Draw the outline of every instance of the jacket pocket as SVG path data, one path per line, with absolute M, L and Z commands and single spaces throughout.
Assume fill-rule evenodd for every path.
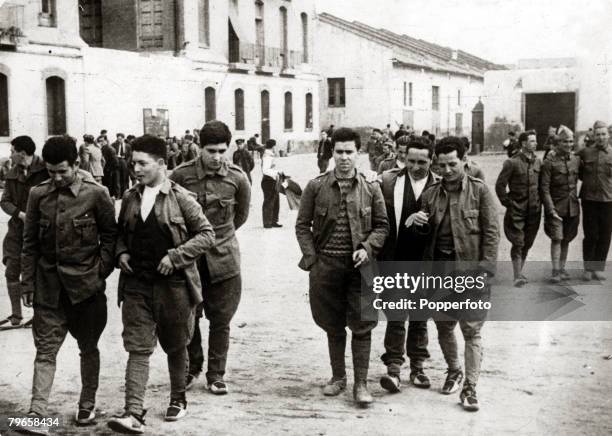
M 367 233 L 371 231 L 372 227 L 372 214 L 371 207 L 365 207 L 360 210 L 361 229 L 363 233 Z
M 80 238 L 81 244 L 82 246 L 89 245 L 96 245 L 98 242 L 98 235 L 96 223 L 95 219 L 91 217 L 84 218 L 73 218 L 73 225 L 77 234 Z
M 474 209 L 472 210 L 463 210 L 463 216 L 466 227 L 469 233 L 479 233 L 479 210 Z
M 175 229 L 177 230 L 181 237 L 181 240 L 185 241 L 187 237 L 188 239 L 188 232 L 184 218 L 181 216 L 174 216 L 170 218 L 171 226 Z
M 50 220 L 41 218 L 39 221 L 39 226 L 38 233 L 39 241 L 42 241 L 45 237 L 50 227 Z
M 323 225 L 328 212 L 328 210 L 327 206 L 316 206 L 313 221 L 313 230 L 317 229 L 316 230 L 320 231 Z

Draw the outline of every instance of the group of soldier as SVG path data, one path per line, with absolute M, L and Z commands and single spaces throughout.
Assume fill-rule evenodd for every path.
M 32 329 L 36 350 L 30 416 L 45 417 L 54 375 L 57 354 L 68 332 L 77 340 L 80 352 L 82 390 L 74 420 L 82 426 L 96 422 L 95 401 L 100 369 L 98 342 L 107 322 L 106 280 L 116 267 L 120 268 L 118 300 L 122 313 L 124 349 L 129 353 L 126 371 L 124 412 L 107 421 L 112 430 L 127 433 L 145 432 L 144 402 L 150 359 L 158 340 L 167 356 L 170 379 L 170 402 L 164 418 L 173 422 L 186 415 L 186 391 L 195 384 L 203 368 L 204 358 L 199 320 L 203 315 L 209 318 L 207 388 L 214 394 L 227 394 L 228 387 L 224 379 L 229 343 L 230 323 L 241 297 L 240 252 L 235 232 L 247 221 L 252 186 L 246 174 L 226 156 L 233 135 L 224 123 L 211 120 L 198 133 L 198 156 L 167 172 L 168 144 L 163 138 L 147 135 L 131 140 L 129 153 L 136 183 L 123 193 L 118 221 L 109 191 L 90 173 L 81 169 L 75 140 L 68 136 L 50 137 L 43 146 L 42 159 L 36 155 L 33 140 L 23 135 L 12 140 L 13 163 L 0 206 L 11 217 L 3 255 L 13 314 L 21 323 L 21 303 L 35 308 Z M 303 192 L 295 228 L 302 255 L 299 267 L 309 272 L 309 301 L 314 321 L 327 335 L 332 377 L 323 389 L 324 396 L 338 396 L 347 386 L 345 355 L 348 326 L 350 330 L 354 380 L 353 393 L 357 405 L 366 406 L 373 402 L 367 384 L 371 347 L 371 333 L 378 322 L 362 318 L 360 308 L 362 278 L 359 267 L 374 261 L 477 261 L 480 270 L 494 276 L 499 242 L 499 227 L 494 199 L 478 167 L 466 159 L 469 145 L 463 138 L 447 137 L 439 140 L 405 131 L 396 132 L 385 158 L 371 164 L 382 171 L 377 178 L 356 170 L 361 140 L 353 129 L 337 128 L 323 141 L 323 153 L 317 155 L 322 174 L 309 182 Z M 517 154 L 505 162 L 495 188 L 506 211 L 504 230 L 513 245 L 512 254 L 517 287 L 526 283 L 521 270 L 534 237 L 544 202 L 546 233 L 552 238 L 553 281 L 567 279 L 564 263 L 577 226 L 577 179 L 582 179 L 585 279 L 605 279 L 601 274 L 609 246 L 612 217 L 612 153 L 605 124 L 599 122 L 594 125 L 595 144 L 572 155 L 570 129 L 562 128 L 555 137 L 555 146 L 543 165 L 534 154 L 535 135 L 530 131 L 520 134 Z M 477 386 L 482 358 L 481 333 L 484 321 L 434 319 L 448 374 L 440 392 L 448 395 L 461 389 L 460 398 L 465 410 L 478 410 Z M 379 382 L 386 391 L 400 392 L 404 354 L 410 359 L 410 383 L 425 389 L 432 385 L 423 368 L 428 354 L 427 321 L 398 321 L 387 322 L 382 359 L 388 370 Z M 460 361 L 454 330 L 458 323 L 465 342 L 464 366 Z M 273 161 L 263 162 L 264 175 L 274 180 Z M 28 425 L 23 429 L 35 433 L 45 429 Z M 336 168 L 324 172 L 332 157 Z M 272 156 L 274 144 L 265 145 Z

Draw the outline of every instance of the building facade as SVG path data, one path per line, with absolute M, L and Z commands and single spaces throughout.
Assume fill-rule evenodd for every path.
M 401 123 L 418 131 L 426 130 L 437 135 L 471 135 L 472 111 L 484 92 L 484 71 L 502 67 L 461 51 L 453 50 L 407 36 L 376 28 L 357 22 L 350 22 L 323 12 L 318 15 L 316 37 L 315 64 L 322 77 L 320 92 L 321 125 L 325 127 L 331 124 L 358 127 L 385 127 L 388 123 L 395 130 Z
M 116 132 L 140 134 L 146 132 L 180 137 L 186 129 L 200 128 L 205 121 L 217 119 L 227 122 L 236 137 L 247 138 L 258 132 L 265 139 L 274 137 L 282 148 L 310 147 L 318 137 L 319 77 L 312 65 L 312 29 L 314 25 L 314 4 L 311 0 L 7 0 L 0 6 L 0 154 L 8 154 L 8 148 L 1 145 L 17 135 L 28 134 L 41 144 L 48 136 L 65 133 L 78 137 L 85 133 L 95 134 L 106 128 L 112 136 Z
M 486 131 L 485 142 L 487 149 L 500 150 L 509 128 L 518 127 L 536 131 L 540 147 L 544 145 L 549 127 L 558 127 L 562 124 L 579 133 L 585 133 L 597 119 L 612 123 L 612 71 L 609 67 L 608 57 L 603 53 L 594 53 L 587 57 L 552 59 L 528 59 L 519 61 L 515 67 L 504 71 L 490 71 L 485 74 L 485 95 L 483 100 L 485 108 L 484 122 Z

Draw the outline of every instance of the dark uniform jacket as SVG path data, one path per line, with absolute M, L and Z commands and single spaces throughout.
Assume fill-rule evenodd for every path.
M 325 246 L 334 229 L 340 207 L 341 193 L 334 171 L 328 171 L 309 182 L 302 194 L 299 212 L 296 223 L 296 234 L 303 256 L 299 264 L 300 269 L 309 270 L 315 262 L 317 254 L 321 248 Z M 366 180 L 364 175 L 357 173 L 353 185 L 346 198 L 348 219 L 351 232 L 353 251 L 363 248 L 367 251 L 370 262 L 374 260 L 382 247 L 389 232 L 389 228 L 384 199 L 378 182 L 371 183 Z
M 246 222 L 249 212 L 251 188 L 247 178 L 243 171 L 236 165 L 226 162 L 212 175 L 208 175 L 201 157 L 175 168 L 170 178 L 177 183 L 197 195 L 198 202 L 202 207 L 206 216 L 214 228 L 217 242 L 205 253 L 211 283 L 216 283 L 237 276 L 240 272 L 240 254 L 238 241 L 234 232 Z
M 573 217 L 579 215 L 579 209 L 580 205 L 577 195 L 577 189 L 579 166 L 579 158 L 571 153 L 565 156 L 560 156 L 553 153 L 549 153 L 542 166 L 540 185 L 542 202 L 543 203 L 546 215 L 551 215 L 555 210 L 560 217 Z
M 253 158 L 251 154 L 248 150 L 244 149 L 237 149 L 233 154 L 232 159 L 233 163 L 241 168 L 246 174 L 248 176 L 255 166 Z
M 0 206 L 5 213 L 11 217 L 8 223 L 8 230 L 3 243 L 3 260 L 9 257 L 14 258 L 19 258 L 21 254 L 23 235 L 23 222 L 18 216 L 20 212 L 26 212 L 28 198 L 31 188 L 41 183 L 49 178 L 44 161 L 38 156 L 34 155 L 26 177 L 24 173 L 24 169 L 21 165 L 16 165 L 9 169 L 8 173 L 6 174 L 5 185 L 0 202 Z
M 196 262 L 214 243 L 215 235 L 212 226 L 204 215 L 201 207 L 190 192 L 170 180 L 166 179 L 162 186 L 154 204 L 153 211 L 159 225 L 168 230 L 171 236 L 175 248 L 168 250 L 168 256 L 175 269 L 184 271 L 192 304 L 196 305 L 203 301 L 202 296 L 202 286 Z M 130 253 L 133 246 L 133 237 L 139 217 L 142 201 L 143 184 L 139 184 L 127 190 L 123 198 L 119 219 L 119 235 L 116 248 L 115 256 L 117 260 L 122 253 Z M 122 300 L 126 277 L 126 273 L 122 271 L 119 280 L 118 299 Z
M 521 151 L 513 157 L 504 162 L 502 170 L 499 175 L 495 186 L 497 195 L 500 201 L 508 210 L 517 215 L 523 216 L 541 213 L 541 205 L 539 187 L 539 182 L 542 164 L 540 159 L 534 156 L 530 157 Z
M 323 140 L 322 139 L 319 141 L 317 154 L 317 158 L 320 159 L 331 159 L 333 155 L 333 151 L 331 141 L 328 137 L 327 139 Z
M 494 274 L 500 236 L 496 209 L 493 196 L 482 180 L 465 175 L 462 181 L 459 195 L 457 199 L 451 196 L 451 200 L 449 206 L 450 220 L 452 228 L 456 259 L 460 262 L 478 262 L 479 268 Z M 442 181 L 436 181 L 422 192 L 422 211 L 429 213 L 429 222 L 431 229 L 422 260 L 429 261 L 434 260 L 435 245 L 440 224 L 443 218 L 448 194 Z
M 580 167 L 579 174 L 580 178 L 583 182 L 580 192 L 580 198 L 587 201 L 608 202 L 612 202 L 612 146 L 608 145 L 602 150 L 596 145 L 584 148 L 576 153 L 580 159 Z
M 378 174 L 381 174 L 381 171 L 378 171 L 380 169 L 380 165 L 385 161 L 390 160 L 394 161 L 397 159 L 396 158 L 395 154 L 391 152 L 388 156 L 382 155 L 382 154 L 375 158 L 374 163 L 374 168 L 376 169 Z
M 64 188 L 58 188 L 53 185 L 50 179 L 32 188 L 28 202 L 23 237 L 22 260 L 22 284 L 24 293 L 34 292 L 34 303 L 51 308 L 58 308 L 60 289 L 64 288 L 72 304 L 76 304 L 96 294 L 105 290 L 105 280 L 115 268 L 114 255 L 117 230 L 114 207 L 106 188 L 98 184 L 88 172 L 79 170 L 72 184 Z
M 381 179 L 381 187 L 387 212 L 387 216 L 389 221 L 389 234 L 379 255 L 379 259 L 385 261 L 397 260 L 398 248 L 404 250 L 399 257 L 403 260 L 409 260 L 416 261 L 422 259 L 422 251 L 424 247 L 425 237 L 412 231 L 408 231 L 402 223 L 396 223 L 396 217 L 394 199 L 394 193 L 395 187 L 398 177 L 403 170 L 398 168 L 395 168 L 388 171 L 383 172 Z M 416 200 L 408 174 L 405 174 L 405 189 L 408 195 L 404 196 L 403 207 L 404 214 L 400 211 L 400 220 L 405 214 L 404 223 L 406 218 L 412 214 L 421 210 L 422 195 Z M 424 190 L 440 179 L 439 177 L 430 171 Z M 401 239 L 402 247 L 398 247 L 399 239 Z M 402 226 L 398 232 L 398 225 Z
M 397 166 L 397 160 L 396 156 L 393 156 L 386 159 L 381 162 L 380 163 L 377 168 L 377 173 L 380 174 L 385 173 L 383 172 L 396 168 L 400 169 Z

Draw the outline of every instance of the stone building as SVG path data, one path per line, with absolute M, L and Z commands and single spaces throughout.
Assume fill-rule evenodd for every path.
M 609 67 L 608 58 L 603 53 L 593 53 L 586 57 L 551 59 L 529 59 L 521 60 L 512 68 L 502 71 L 490 71 L 485 74 L 485 89 L 483 101 L 485 108 L 484 126 L 486 131 L 485 144 L 487 149 L 500 150 L 508 130 L 516 127 L 536 130 L 540 149 L 544 144 L 549 126 L 558 127 L 562 124 L 579 133 L 585 133 L 594 121 L 599 119 L 612 123 L 612 71 Z
M 402 123 L 419 131 L 426 130 L 437 135 L 456 134 L 470 136 L 472 128 L 472 110 L 484 93 L 484 71 L 504 68 L 460 50 L 454 50 L 407 36 L 376 28 L 357 22 L 350 22 L 326 13 L 318 14 L 314 64 L 322 76 L 320 92 L 321 125 L 325 127 L 331 124 L 358 127 L 384 127 L 389 123 L 394 130 Z
M 276 139 L 281 146 L 297 147 L 314 142 L 318 136 L 319 78 L 312 64 L 312 31 L 315 16 L 313 0 L 71 0 L 5 0 L 0 7 L 0 144 L 6 144 L 14 135 L 29 134 L 40 144 L 49 136 L 67 132 L 79 138 L 84 133 L 96 134 L 106 128 L 111 136 L 116 132 L 141 134 L 145 131 L 164 135 L 181 136 L 185 130 L 200 127 L 206 120 L 219 119 L 228 123 L 236 137 L 249 137 L 256 133 Z M 0 154 L 8 154 L 8 147 L 0 145 Z

